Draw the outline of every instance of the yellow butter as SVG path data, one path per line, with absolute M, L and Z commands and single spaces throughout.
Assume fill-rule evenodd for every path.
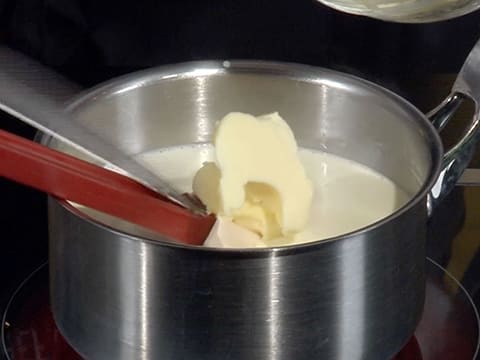
M 243 227 L 234 223 L 230 219 L 219 216 L 203 245 L 208 247 L 229 248 L 247 248 L 266 247 L 267 245 L 263 242 L 258 234 L 254 233 Z
M 297 145 L 292 132 L 287 123 L 276 113 L 257 117 L 242 113 L 230 113 L 219 122 L 214 139 L 216 163 L 206 163 L 196 174 L 193 184 L 194 192 L 212 213 L 231 218 L 233 222 L 258 234 L 265 240 L 286 236 L 301 231 L 307 224 L 313 195 L 312 184 L 306 175 L 297 153 Z

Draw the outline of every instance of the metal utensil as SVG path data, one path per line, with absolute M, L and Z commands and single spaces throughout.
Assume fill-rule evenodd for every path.
M 69 117 L 67 113 L 48 97 L 33 90 L 26 84 L 19 81 L 15 78 L 15 64 L 11 64 L 8 68 L 0 67 L 0 109 L 49 135 L 54 137 L 80 150 L 111 167 L 120 169 L 139 182 L 151 189 L 163 195 L 172 201 L 190 210 L 196 214 L 205 215 L 205 209 L 191 199 L 188 195 L 179 193 L 155 174 L 146 168 L 134 158 L 126 154 L 119 148 L 113 144 L 109 143 L 104 139 Z
M 122 175 L 22 138 L 0 129 L 0 175 L 15 181 L 48 193 L 60 199 L 66 199 L 125 220 L 152 230 L 172 239 L 191 245 L 201 245 L 207 236 L 215 220 L 213 216 L 207 217 L 195 215 L 189 211 L 158 197 L 157 193 Z

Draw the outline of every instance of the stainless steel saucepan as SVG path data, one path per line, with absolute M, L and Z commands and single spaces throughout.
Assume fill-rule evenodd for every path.
M 425 240 L 428 214 L 454 183 L 466 165 L 477 137 L 478 113 L 464 137 L 453 149 L 444 154 L 437 131 L 425 115 L 400 97 L 370 82 L 329 70 L 300 65 L 254 61 L 190 62 L 136 73 L 108 82 L 82 94 L 69 105 L 72 116 L 99 134 L 113 141 L 129 154 L 136 154 L 156 148 L 210 141 L 216 120 L 232 110 L 258 114 L 279 111 L 292 127 L 300 146 L 323 150 L 364 164 L 387 176 L 410 195 L 410 201 L 394 214 L 358 231 L 327 240 L 290 247 L 247 250 L 220 250 L 174 244 L 135 230 L 128 233 L 103 224 L 64 202 L 49 199 L 50 265 L 51 304 L 55 320 L 62 334 L 79 353 L 90 359 L 389 359 L 400 350 L 412 334 L 421 316 L 425 291 Z M 459 81 L 452 96 L 433 115 L 437 127 L 442 128 L 462 97 L 472 94 L 476 85 L 467 79 L 475 77 L 467 68 L 465 81 Z M 57 143 L 45 136 L 41 141 L 57 148 Z

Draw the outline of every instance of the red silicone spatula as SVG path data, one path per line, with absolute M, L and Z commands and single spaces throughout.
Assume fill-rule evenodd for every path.
M 215 221 L 215 216 L 207 216 L 197 215 L 185 209 L 162 198 L 155 192 L 127 177 L 76 158 L 4 131 L 0 130 L 0 175 L 23 184 L 45 192 L 61 199 L 70 200 L 77 203 L 109 214 L 153 230 L 171 239 L 186 244 L 199 245 L 203 243 Z

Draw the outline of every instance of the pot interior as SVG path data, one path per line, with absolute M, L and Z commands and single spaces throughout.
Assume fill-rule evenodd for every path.
M 120 147 L 129 154 L 136 155 L 155 149 L 186 144 L 209 142 L 213 135 L 216 122 L 232 110 L 259 115 L 276 111 L 289 123 L 300 146 L 320 150 L 363 164 L 388 177 L 413 199 L 432 179 L 439 160 L 441 149 L 437 135 L 423 115 L 403 99 L 373 84 L 336 72 L 305 66 L 258 62 L 208 62 L 187 64 L 144 71 L 115 80 L 85 93 L 72 104 L 71 110 L 75 118 Z M 156 238 L 157 236 L 145 230 L 123 224 L 91 211 L 95 218 L 132 234 Z M 50 146 L 73 152 L 52 140 Z

